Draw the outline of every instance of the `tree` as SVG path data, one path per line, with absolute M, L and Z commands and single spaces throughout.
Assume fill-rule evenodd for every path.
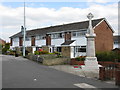
M 2 54 L 6 54 L 7 52 L 10 48 L 10 43 L 6 43 L 4 47 L 2 49 Z

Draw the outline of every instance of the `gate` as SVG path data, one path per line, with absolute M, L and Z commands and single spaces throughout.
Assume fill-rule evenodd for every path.
M 113 64 L 109 65 L 101 67 L 100 66 L 99 73 L 99 79 L 102 80 L 115 80 L 116 84 L 116 85 L 120 85 L 120 68 L 117 66 L 119 65 Z

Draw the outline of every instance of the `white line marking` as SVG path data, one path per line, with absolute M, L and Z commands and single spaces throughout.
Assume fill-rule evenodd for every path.
M 96 87 L 86 83 L 79 83 L 77 84 L 73 84 L 76 86 L 82 88 L 96 88 Z

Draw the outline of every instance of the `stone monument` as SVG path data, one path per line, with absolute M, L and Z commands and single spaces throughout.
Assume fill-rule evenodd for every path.
M 90 71 L 97 70 L 99 70 L 99 66 L 97 61 L 97 57 L 95 55 L 95 40 L 96 34 L 95 34 L 93 29 L 92 26 L 92 18 L 95 17 L 91 14 L 93 13 L 89 13 L 87 16 L 87 17 L 89 20 L 89 25 L 88 30 L 86 35 L 87 41 L 86 55 L 87 55 L 85 59 L 85 63 L 84 61 L 85 65 L 81 67 L 83 68 L 82 69 Z

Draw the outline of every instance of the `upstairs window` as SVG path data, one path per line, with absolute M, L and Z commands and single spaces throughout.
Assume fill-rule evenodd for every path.
M 55 39 L 59 38 L 63 38 L 64 37 L 64 33 L 53 33 L 55 34 L 51 34 L 51 38 Z
M 30 37 L 26 37 L 25 39 L 26 41 L 30 41 L 32 39 Z
M 45 36 L 38 35 L 40 36 L 36 36 L 36 40 L 46 39 L 45 38 Z
M 78 37 L 85 36 L 86 32 L 88 31 L 86 30 L 80 30 L 82 31 L 78 31 L 72 32 L 72 37 Z
M 20 40 L 18 38 L 14 38 L 13 40 L 14 42 L 18 42 Z
M 75 37 L 77 36 L 75 31 L 74 33 L 73 31 L 72 36 Z
M 114 44 L 118 44 L 118 41 L 114 41 Z

